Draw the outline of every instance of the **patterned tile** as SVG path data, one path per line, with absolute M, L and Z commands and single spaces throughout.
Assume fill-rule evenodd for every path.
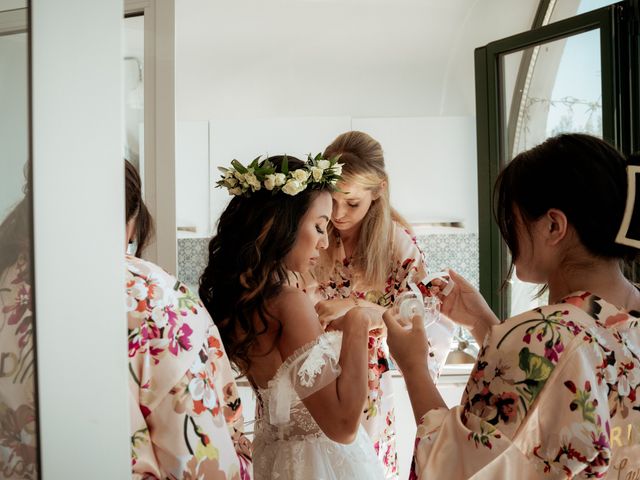
M 451 268 L 462 275 L 473 285 L 478 289 L 479 283 L 479 250 L 478 235 L 474 233 L 435 234 L 428 234 L 417 236 L 417 243 L 424 253 L 428 268 L 430 272 L 436 272 L 447 268 Z
M 417 237 L 418 244 L 424 253 L 429 271 L 434 272 L 447 268 L 452 268 L 465 277 L 477 288 L 479 284 L 479 258 L 478 235 L 473 233 L 439 234 L 424 234 Z M 209 238 L 180 238 L 178 242 L 178 278 L 190 287 L 197 289 L 199 278 L 208 261 L 208 248 Z
M 206 266 L 208 261 L 208 250 L 209 238 L 178 238 L 178 279 L 197 292 L 197 288 L 201 274 Z

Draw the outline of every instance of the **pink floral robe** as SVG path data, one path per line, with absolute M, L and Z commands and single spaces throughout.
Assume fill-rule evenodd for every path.
M 218 331 L 199 299 L 184 285 L 155 265 L 133 257 L 127 257 L 126 296 L 128 319 L 131 425 L 132 470 L 134 478 L 183 479 L 224 479 L 245 480 L 251 478 L 250 445 L 243 433 L 243 418 L 239 395 Z
M 0 479 L 37 479 L 37 436 L 34 388 L 34 355 L 32 301 L 29 263 L 25 256 L 20 256 L 16 263 L 0 274 Z
M 342 243 L 338 235 L 330 239 L 330 245 L 327 252 L 333 265 L 332 271 L 328 273 L 321 273 L 319 268 L 316 275 L 301 277 L 298 286 L 303 289 L 315 303 L 319 301 L 353 297 L 386 306 L 391 306 L 397 295 L 409 289 L 408 284 L 412 281 L 422 288 L 420 281 L 426 277 L 427 272 L 423 256 L 413 236 L 399 224 L 394 223 L 395 233 L 394 241 L 389 250 L 390 274 L 383 285 L 367 285 L 359 278 L 346 257 Z M 396 432 L 391 373 L 389 369 L 389 353 L 385 337 L 369 337 L 369 392 L 361 423 L 373 441 L 378 456 L 384 466 L 386 478 L 397 478 Z
M 626 312 L 591 294 L 579 292 L 566 297 L 561 303 L 536 309 L 510 319 L 492 329 L 486 338 L 462 400 L 462 405 L 451 410 L 435 409 L 425 414 L 418 428 L 412 478 L 483 479 L 607 478 L 614 479 L 634 479 L 640 477 L 640 312 Z

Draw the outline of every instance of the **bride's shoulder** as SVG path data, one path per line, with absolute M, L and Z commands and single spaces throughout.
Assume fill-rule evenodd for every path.
M 294 287 L 284 286 L 273 299 L 272 307 L 271 311 L 280 321 L 285 330 L 292 327 L 296 329 L 309 324 L 320 325 L 316 311 L 309 297 L 302 291 Z
M 273 299 L 273 308 L 280 313 L 286 313 L 287 311 L 304 309 L 308 308 L 314 311 L 313 305 L 308 297 L 304 292 L 297 288 L 288 285 L 283 287 Z

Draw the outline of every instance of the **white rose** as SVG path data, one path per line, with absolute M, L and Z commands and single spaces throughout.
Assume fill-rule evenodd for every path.
M 292 172 L 292 177 L 299 182 L 306 182 L 309 177 L 309 173 L 307 170 L 303 169 L 298 169 Z
M 334 174 L 340 176 L 342 173 L 343 164 L 337 163 L 335 164 L 334 165 L 332 169 L 333 169 Z
M 281 173 L 276 173 L 275 176 L 275 186 L 281 186 L 285 184 L 286 178 L 285 174 Z
M 314 181 L 319 182 L 321 179 L 323 175 L 323 169 L 318 167 L 312 167 L 311 170 L 312 176 L 314 180 Z
M 232 195 L 240 195 L 243 193 L 241 188 L 239 187 L 235 187 L 237 188 L 233 188 L 229 189 L 229 193 Z
M 245 174 L 245 180 L 247 184 L 251 187 L 253 191 L 257 191 L 261 189 L 261 184 L 253 173 L 249 173 Z
M 232 177 L 225 179 L 225 184 L 229 187 L 234 187 L 238 184 L 238 180 L 236 178 Z
M 292 196 L 296 195 L 303 190 L 305 187 L 303 183 L 295 179 L 291 179 L 282 187 L 282 191 L 287 194 Z
M 237 171 L 234 171 L 233 174 L 240 182 L 243 182 L 245 179 L 244 175 L 241 173 Z
M 274 174 L 270 174 L 265 176 L 264 183 L 265 188 L 270 191 L 275 187 L 276 178 Z
M 318 160 L 317 163 L 317 167 L 323 170 L 324 170 L 330 167 L 330 161 L 328 160 Z

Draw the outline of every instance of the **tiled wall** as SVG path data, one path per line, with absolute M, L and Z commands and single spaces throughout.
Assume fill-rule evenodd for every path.
M 435 272 L 447 268 L 452 268 L 465 277 L 475 286 L 479 285 L 478 235 L 473 233 L 439 233 L 422 235 L 418 237 L 417 241 L 424 254 L 430 272 Z M 178 243 L 178 278 L 190 287 L 197 286 L 199 278 L 208 260 L 208 238 L 179 238 Z
M 451 268 L 463 276 L 473 285 L 478 289 L 479 283 L 479 250 L 478 235 L 474 233 L 440 233 L 436 234 L 428 234 L 417 237 L 417 242 L 424 254 L 430 274 L 447 268 Z

